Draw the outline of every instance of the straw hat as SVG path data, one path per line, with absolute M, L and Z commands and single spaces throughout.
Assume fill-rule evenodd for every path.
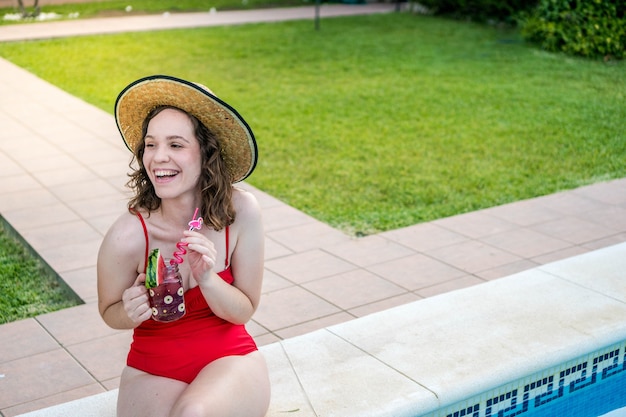
M 162 75 L 154 75 L 137 80 L 124 88 L 117 98 L 115 105 L 115 117 L 118 128 L 127 147 L 133 151 L 142 138 L 142 128 L 144 120 L 154 108 L 164 105 L 177 107 L 195 116 L 212 132 L 216 135 L 221 150 L 221 154 L 229 171 L 233 183 L 241 181 L 248 177 L 256 167 L 258 150 L 252 130 L 236 110 L 217 97 L 206 87 L 174 77 Z

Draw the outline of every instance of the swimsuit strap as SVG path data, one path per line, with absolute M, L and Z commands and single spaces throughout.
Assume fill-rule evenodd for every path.
M 140 213 L 140 212 L 134 209 L 131 209 L 131 213 L 135 214 L 139 219 L 141 222 L 143 228 L 146 244 L 145 251 L 145 255 L 144 268 L 148 268 L 147 267 L 149 252 L 149 240 L 147 228 L 143 217 Z
M 229 226 L 226 226 L 225 231 L 226 249 L 225 266 L 226 270 L 229 266 Z

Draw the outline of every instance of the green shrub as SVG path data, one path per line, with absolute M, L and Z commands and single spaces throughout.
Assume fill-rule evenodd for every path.
M 626 1 L 606 0 L 541 0 L 538 6 L 522 24 L 522 34 L 526 40 L 539 44 L 545 50 L 592 58 L 617 59 L 623 59 L 626 46 Z
M 434 14 L 443 15 L 450 15 L 459 18 L 469 18 L 473 20 L 482 21 L 495 20 L 501 22 L 513 22 L 513 18 L 520 12 L 525 11 L 530 11 L 537 4 L 539 0 L 419 0 L 417 1 L 431 10 Z

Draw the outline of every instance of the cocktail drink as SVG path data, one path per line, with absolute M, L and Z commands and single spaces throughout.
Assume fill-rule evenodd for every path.
M 152 319 L 161 322 L 168 322 L 177 320 L 185 315 L 184 291 L 181 278 L 177 264 L 165 266 L 163 280 L 156 286 L 148 289 L 149 299 L 152 310 Z
M 148 290 L 150 304 L 152 311 L 152 319 L 161 322 L 169 322 L 177 320 L 185 315 L 184 290 L 181 277 L 179 272 L 178 265 L 183 262 L 183 257 L 186 253 L 187 243 L 180 241 L 176 244 L 177 250 L 167 266 L 159 248 L 156 248 L 151 251 L 147 259 L 145 285 Z M 202 226 L 203 221 L 202 217 L 195 217 L 200 209 L 196 208 L 192 221 L 188 222 L 190 231 L 199 230 Z

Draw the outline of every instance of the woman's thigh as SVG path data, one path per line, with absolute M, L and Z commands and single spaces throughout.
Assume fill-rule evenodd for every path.
M 247 417 L 264 416 L 269 406 L 270 394 L 270 386 L 267 366 L 264 358 L 260 352 L 256 351 L 242 356 L 229 356 L 221 358 L 207 365 L 184 391 L 172 410 L 171 416 L 197 416 L 210 417 L 214 416 L 225 417 Z
M 187 387 L 186 383 L 173 379 L 152 375 L 128 366 L 122 371 L 119 390 L 117 408 L 117 417 L 162 417 L 169 416 L 173 406 Z

